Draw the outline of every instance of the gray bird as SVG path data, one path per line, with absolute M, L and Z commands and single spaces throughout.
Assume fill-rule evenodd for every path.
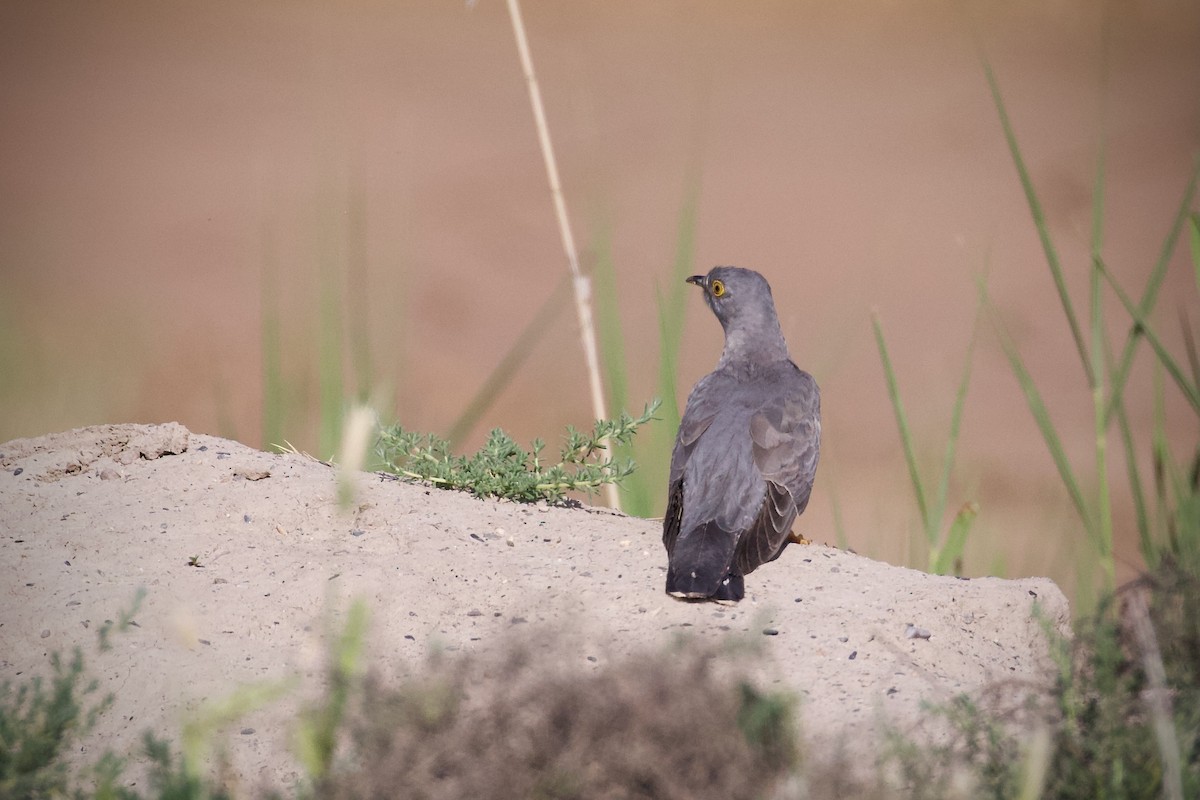
M 790 541 L 792 524 L 808 503 L 818 462 L 820 434 L 820 399 L 816 381 L 791 361 L 767 281 L 755 271 L 719 265 L 705 275 L 685 279 L 703 289 L 705 300 L 723 326 L 726 344 L 716 369 L 698 382 L 689 396 L 673 450 L 663 537 L 669 560 L 665 591 L 677 598 L 734 602 L 744 597 L 743 576 L 779 556 Z

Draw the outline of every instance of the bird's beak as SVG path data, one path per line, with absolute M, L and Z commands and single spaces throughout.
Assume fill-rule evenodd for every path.
M 691 284 L 703 287 L 706 285 L 707 277 L 703 275 L 694 275 L 685 279 L 685 282 Z

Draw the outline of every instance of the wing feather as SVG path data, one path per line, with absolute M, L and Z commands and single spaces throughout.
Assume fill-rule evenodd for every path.
M 796 368 L 788 383 L 787 391 L 775 393 L 750 419 L 750 433 L 755 464 L 766 483 L 766 493 L 758 513 L 739 541 L 735 563 L 742 575 L 779 556 L 788 543 L 792 526 L 796 518 L 806 507 L 810 497 L 818 460 L 820 439 L 819 394 L 812 378 Z

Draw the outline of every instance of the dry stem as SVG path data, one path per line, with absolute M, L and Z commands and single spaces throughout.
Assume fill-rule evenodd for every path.
M 574 240 L 570 226 L 544 110 L 521 15 L 518 0 L 507 0 L 518 51 L 529 91 L 531 104 L 554 204 L 562 241 L 573 282 L 576 310 L 589 378 L 594 416 L 598 419 L 608 419 L 601 381 L 591 305 L 591 281 L 581 272 Z M 605 488 L 607 502 L 615 509 L 620 507 L 616 485 L 608 484 Z

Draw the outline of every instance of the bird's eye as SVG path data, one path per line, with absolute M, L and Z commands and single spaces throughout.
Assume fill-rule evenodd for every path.
M 721 297 L 727 292 L 724 283 L 719 280 L 712 280 L 710 286 L 710 291 L 713 297 Z

